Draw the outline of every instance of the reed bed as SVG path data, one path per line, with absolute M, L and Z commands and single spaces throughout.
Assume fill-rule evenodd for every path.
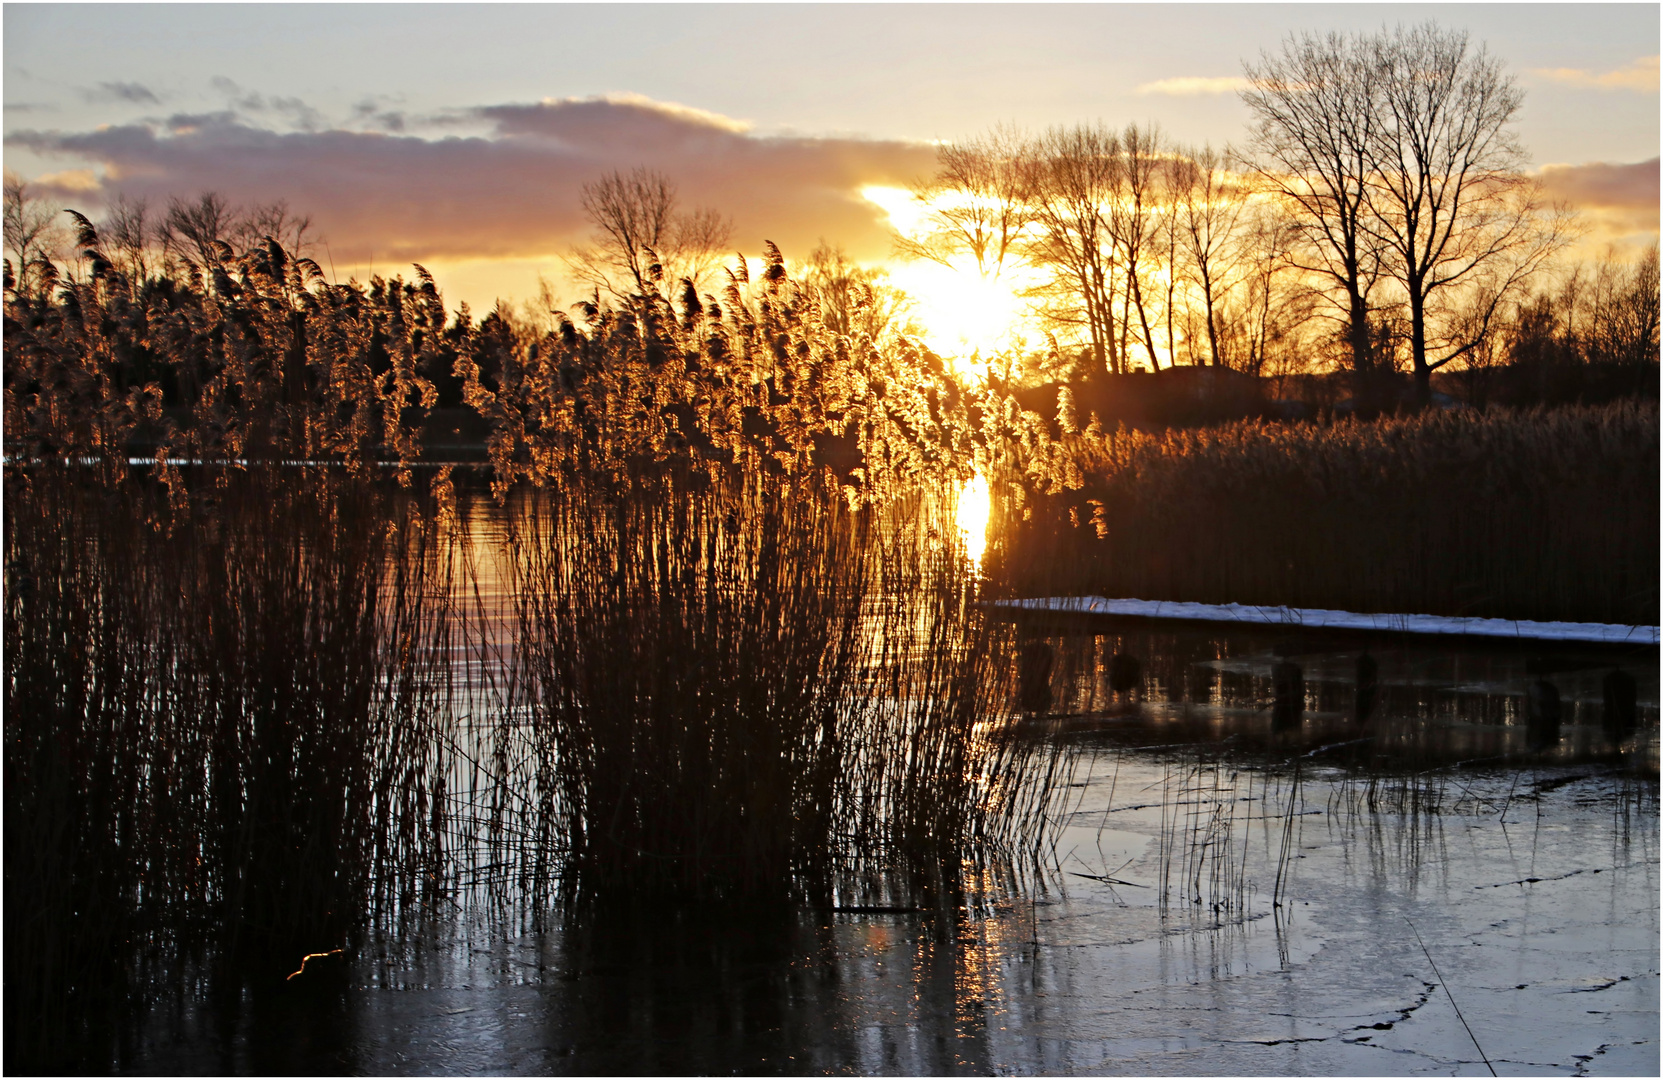
M 540 919 L 636 904 L 831 905 L 875 887 L 905 903 L 951 894 L 975 868 L 1033 857 L 1047 829 L 1051 748 L 1012 722 L 1010 624 L 987 619 L 945 503 L 926 496 L 860 508 L 824 480 L 666 473 L 639 476 L 631 488 L 573 484 L 519 489 L 501 538 L 472 536 L 449 503 L 343 470 L 266 467 L 183 469 L 175 487 L 134 476 L 112 486 L 92 470 L 40 463 L 8 471 L 6 618 L 8 1023 L 8 1060 L 39 1069 L 87 1065 L 53 1056 L 67 1046 L 101 1047 L 97 998 L 140 1000 L 199 970 L 222 989 L 279 987 L 304 958 L 449 920 L 470 892 Z M 508 570 L 487 598 L 478 561 L 494 559 Z
M 435 746 L 425 730 L 442 712 L 445 673 L 425 660 L 421 637 L 434 631 L 419 524 L 370 485 L 323 473 L 261 472 L 203 477 L 200 494 L 181 512 L 161 487 L 135 482 L 113 489 L 87 481 L 86 471 L 42 466 L 8 472 L 6 530 L 6 1018 L 8 1067 L 75 1069 L 74 1053 L 100 1045 L 96 1000 L 146 994 L 188 960 L 221 974 L 227 986 L 280 984 L 305 954 L 352 947 L 376 910 L 407 901 L 430 869 Z
M 1009 723 L 1007 630 L 988 619 L 939 491 L 972 471 L 972 398 L 915 342 L 837 329 L 824 297 L 790 278 L 776 250 L 755 282 L 740 263 L 719 300 L 687 292 L 679 311 L 661 296 L 531 326 L 506 311 L 450 322 L 431 276 L 338 285 L 272 240 L 217 252 L 179 280 L 131 278 L 101 252 L 96 228 L 78 217 L 84 275 L 6 294 L 7 1059 L 39 1066 L 91 1021 L 94 987 L 121 998 L 145 982 L 133 958 L 153 957 L 159 970 L 207 969 L 226 988 L 279 985 L 307 954 L 354 950 L 369 932 L 409 933 L 472 891 L 535 916 L 563 901 L 820 902 L 866 882 L 940 883 L 1034 844 L 1046 827 L 1044 748 Z M 437 406 L 472 409 L 484 426 L 492 495 L 510 508 L 503 551 L 481 543 L 458 517 L 451 469 L 417 473 L 423 428 Z M 486 584 L 483 565 L 501 560 L 510 572 Z
M 1624 402 L 1605 406 L 1522 411 L 1436 411 L 1366 422 L 1288 425 L 1249 422 L 1196 431 L 1080 433 L 1050 448 L 1037 492 L 1019 498 L 1007 483 L 997 571 L 1024 595 L 1088 594 L 1187 601 L 1337 608 L 1346 610 L 1651 624 L 1658 618 L 1659 450 L 1656 402 Z
M 686 473 L 643 482 L 625 494 L 565 486 L 529 490 L 510 517 L 509 551 L 518 624 L 518 662 L 501 698 L 523 706 L 504 710 L 497 741 L 516 798 L 517 874 L 530 894 L 591 895 L 718 900 L 797 896 L 822 901 L 852 875 L 923 872 L 1020 849 L 1034 832 L 1029 812 L 1047 793 L 1029 766 L 1040 747 L 1009 722 L 1009 628 L 985 618 L 952 532 L 930 529 L 922 500 L 886 509 L 850 509 L 841 492 L 811 483 L 781 486 L 757 477 L 728 484 Z

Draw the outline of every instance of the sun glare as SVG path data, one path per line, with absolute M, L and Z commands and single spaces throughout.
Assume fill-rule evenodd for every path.
M 913 298 L 925 345 L 951 362 L 957 376 L 979 382 L 986 377 L 985 359 L 1019 344 L 1025 319 L 1024 304 L 1013 287 L 1014 279 L 1009 272 L 999 278 L 984 278 L 967 255 L 949 259 L 947 264 L 923 260 L 890 263 L 889 280 Z M 863 187 L 861 195 L 884 211 L 892 227 L 904 237 L 919 237 L 927 225 L 927 210 L 907 189 L 879 186 Z
M 908 189 L 877 185 L 869 185 L 862 188 L 860 195 L 883 210 L 893 227 L 904 236 L 916 236 L 922 229 L 927 217 L 927 211 Z
M 958 376 L 979 381 L 985 376 L 984 360 L 1016 343 L 1022 316 L 1022 302 L 1004 281 L 982 278 L 973 267 L 965 268 L 918 261 L 891 265 L 889 279 L 914 299 L 917 318 L 922 326 L 924 342 L 933 351 L 951 360 Z
M 963 536 L 968 557 L 975 568 L 980 569 L 986 545 L 988 527 L 991 515 L 991 502 L 988 486 L 984 478 L 978 473 L 959 490 L 956 511 L 956 524 Z

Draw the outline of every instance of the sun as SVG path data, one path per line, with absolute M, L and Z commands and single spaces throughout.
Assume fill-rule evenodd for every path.
M 1027 285 L 1018 272 L 1008 271 L 997 278 L 980 275 L 971 256 L 949 258 L 946 264 L 924 260 L 891 262 L 888 267 L 889 280 L 913 298 L 925 345 L 951 363 L 957 376 L 979 382 L 985 379 L 988 358 L 1021 345 L 1028 327 L 1027 305 L 1019 293 Z M 862 196 L 883 210 L 893 228 L 904 236 L 917 237 L 925 227 L 927 212 L 910 190 L 873 185 L 861 189 Z
M 1021 338 L 1024 304 L 1005 281 L 980 277 L 972 266 L 964 268 L 923 261 L 892 263 L 888 279 L 914 299 L 925 343 L 935 352 L 951 360 L 959 375 L 981 378 L 986 359 L 1015 345 Z

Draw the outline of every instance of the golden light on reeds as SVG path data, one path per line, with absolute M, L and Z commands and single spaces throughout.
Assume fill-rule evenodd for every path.
M 990 494 L 986 480 L 978 473 L 959 490 L 956 511 L 956 524 L 963 536 L 967 555 L 975 569 L 980 569 L 986 545 L 986 540 L 991 512 Z
M 1029 595 L 1176 595 L 1203 602 L 1324 606 L 1353 610 L 1648 624 L 1656 611 L 1657 411 L 1655 403 L 1631 401 L 1545 410 L 1433 410 L 1368 422 L 1286 425 L 1247 421 L 1194 430 L 1142 431 L 1126 428 L 1095 438 L 1069 436 L 1070 456 L 1046 474 L 1057 490 L 1033 501 L 1034 527 L 1012 531 L 1004 555 L 1019 590 Z

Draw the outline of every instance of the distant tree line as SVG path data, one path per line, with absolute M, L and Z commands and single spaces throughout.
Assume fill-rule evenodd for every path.
M 914 189 L 927 226 L 898 242 L 899 251 L 997 279 L 1018 268 L 1034 313 L 1053 336 L 1054 376 L 1082 378 L 1178 363 L 1219 366 L 1258 375 L 1337 367 L 1365 377 L 1407 372 L 1425 401 L 1433 372 L 1554 356 L 1589 363 L 1655 363 L 1658 353 L 1656 248 L 1626 267 L 1613 256 L 1549 285 L 1554 260 L 1575 236 L 1575 221 L 1521 171 L 1525 159 L 1511 128 L 1524 96 L 1498 62 L 1459 33 L 1428 24 L 1371 34 L 1300 36 L 1245 68 L 1253 125 L 1242 148 L 1177 146 L 1154 127 L 1078 125 L 1030 135 L 1007 127 L 941 149 L 938 174 Z

